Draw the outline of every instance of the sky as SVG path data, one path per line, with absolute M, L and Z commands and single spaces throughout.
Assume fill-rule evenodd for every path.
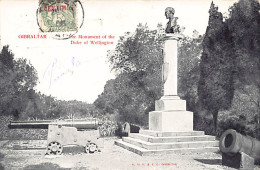
M 38 6 L 38 0 L 11 1 L 0 0 L 0 24 L 1 46 L 8 44 L 15 55 L 15 58 L 26 58 L 34 67 L 38 74 L 39 81 L 35 89 L 47 95 L 51 95 L 61 100 L 78 100 L 90 103 L 94 102 L 98 95 L 102 93 L 106 81 L 116 77 L 110 70 L 107 58 L 107 51 L 115 48 L 118 38 L 126 32 L 133 32 L 139 23 L 147 24 L 150 29 L 156 29 L 158 23 L 166 25 L 167 21 L 164 15 L 164 11 L 166 7 L 173 7 L 175 10 L 175 16 L 179 18 L 178 24 L 185 27 L 184 34 L 191 36 L 194 29 L 200 32 L 200 34 L 204 34 L 208 23 L 208 11 L 212 0 L 195 0 L 191 1 L 185 0 L 177 0 L 167 1 L 161 0 L 157 1 L 153 0 L 141 1 L 134 0 L 124 1 L 119 0 L 115 1 L 107 0 L 81 0 L 84 12 L 84 17 L 83 24 L 76 34 L 74 39 L 58 40 L 54 38 L 48 33 L 41 33 L 37 21 L 36 13 Z M 83 44 L 87 40 L 78 39 L 78 35 L 89 36 L 107 36 L 100 41 L 108 41 L 114 43 L 109 45 Z M 228 8 L 236 1 L 232 0 L 214 0 L 214 2 L 222 13 L 228 13 Z M 38 35 L 47 35 L 47 39 L 27 39 L 19 38 L 19 35 Z M 71 40 L 76 41 L 82 41 L 82 44 L 71 44 Z M 80 22 L 82 17 L 78 15 L 78 21 Z M 108 39 L 109 35 L 114 36 L 114 38 Z

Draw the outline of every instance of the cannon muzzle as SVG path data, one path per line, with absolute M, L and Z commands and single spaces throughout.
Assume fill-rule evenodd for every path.
M 248 136 L 244 136 L 232 129 L 229 129 L 223 133 L 219 141 L 219 146 L 221 151 L 231 156 L 239 152 L 241 152 L 245 153 L 251 157 L 255 159 L 255 161 L 259 161 L 260 159 L 260 141 Z
M 97 129 L 100 124 L 97 119 L 66 119 L 64 120 L 53 120 L 55 121 L 50 120 L 46 120 L 30 121 L 11 121 L 9 125 L 9 128 L 25 128 L 42 129 L 48 129 L 48 126 L 51 125 L 57 125 L 70 127 L 74 127 L 78 129 Z

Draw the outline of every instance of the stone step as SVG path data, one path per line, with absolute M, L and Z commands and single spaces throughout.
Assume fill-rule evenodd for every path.
M 146 130 L 140 130 L 139 133 L 141 134 L 157 137 L 165 137 L 180 136 L 201 136 L 205 135 L 204 132 L 205 131 L 198 131 L 182 132 L 164 132 L 160 131 Z
M 213 141 L 217 138 L 214 136 L 205 135 L 197 136 L 182 136 L 164 137 L 156 137 L 143 134 L 135 133 L 131 133 L 130 132 L 129 137 L 142 140 L 147 142 L 156 143 L 164 143 L 181 142 L 198 141 Z
M 195 148 L 212 147 L 216 147 L 220 144 L 219 143 L 218 141 L 200 141 L 182 142 L 162 143 L 155 143 L 147 142 L 142 140 L 129 137 L 123 137 L 123 141 L 140 147 L 150 150 L 170 149 L 179 148 Z
M 219 151 L 219 147 L 213 147 L 195 148 L 180 148 L 168 149 L 152 150 L 148 150 L 132 144 L 125 142 L 121 140 L 117 140 L 116 142 L 115 140 L 115 145 L 117 145 L 130 151 L 133 152 L 142 156 L 155 155 L 166 154 L 183 153 L 195 153 L 212 152 L 217 152 Z

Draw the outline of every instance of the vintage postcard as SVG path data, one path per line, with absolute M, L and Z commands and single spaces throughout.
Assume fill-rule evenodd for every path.
M 251 38 L 255 30 L 259 29 L 259 2 L 255 0 L 213 0 L 72 0 L 0 0 L 0 122 L 0 169 L 124 169 L 219 169 L 236 168 L 237 164 L 229 162 L 241 160 L 239 166 L 258 168 L 253 163 L 259 158 L 257 149 L 252 153 L 236 151 L 239 156 L 222 155 L 221 152 L 229 152 L 231 146 L 238 144 L 233 140 L 239 133 L 259 139 L 259 133 L 251 129 L 259 129 L 259 91 L 259 60 L 255 55 L 259 50 L 259 31 L 255 38 Z M 236 130 L 237 125 L 229 122 L 236 121 L 240 122 L 246 121 L 243 132 L 228 131 L 224 136 L 220 136 L 229 127 Z M 251 56 L 242 60 L 238 56 Z M 251 110 L 246 116 L 244 109 Z M 244 44 L 252 44 L 249 48 Z M 237 28 L 241 24 L 241 31 Z M 255 145 L 260 146 L 258 140 Z M 241 39 L 246 40 L 242 44 Z

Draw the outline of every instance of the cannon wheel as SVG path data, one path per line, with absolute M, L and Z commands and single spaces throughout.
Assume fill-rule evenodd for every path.
M 97 151 L 98 151 L 98 146 L 94 143 L 87 143 L 87 145 L 85 147 L 85 152 L 88 153 L 93 153 Z
M 62 153 L 63 149 L 62 145 L 58 142 L 57 142 L 53 141 L 55 142 L 50 142 L 47 147 L 47 153 L 45 154 L 52 155 L 60 155 Z

